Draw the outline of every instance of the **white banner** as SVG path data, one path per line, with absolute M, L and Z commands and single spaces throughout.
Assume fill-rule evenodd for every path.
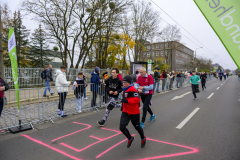
M 9 38 L 8 45 L 8 52 L 10 53 L 12 49 L 16 46 L 15 36 L 14 32 L 13 32 L 10 39 Z

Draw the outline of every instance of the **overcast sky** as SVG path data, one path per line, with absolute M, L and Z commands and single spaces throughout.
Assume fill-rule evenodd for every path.
M 221 42 L 204 17 L 195 4 L 193 0 L 153 0 L 153 2 L 157 4 L 161 9 L 154 4 L 152 4 L 155 9 L 160 12 L 160 16 L 163 20 L 161 22 L 161 28 L 167 25 L 166 21 L 171 24 L 179 23 L 183 28 L 182 28 L 178 25 L 180 27 L 181 31 L 185 36 L 182 36 L 182 41 L 186 46 L 195 51 L 196 48 L 203 47 L 203 49 L 197 49 L 197 56 L 201 56 L 209 58 L 213 60 L 213 63 L 218 63 L 224 67 L 222 68 L 228 69 L 235 70 L 237 67 L 224 47 Z M 31 32 L 38 27 L 38 23 L 33 21 L 30 16 L 24 18 L 23 24 L 29 29 L 31 29 Z M 21 0 L 1 0 L 0 4 L 1 3 L 6 3 L 9 5 L 12 12 L 20 7 Z M 175 22 L 167 15 L 168 13 L 176 22 Z M 167 14 L 161 10 L 162 8 Z M 152 0 L 145 0 L 150 2 Z M 188 31 L 189 33 L 185 32 Z M 191 37 L 194 36 L 195 38 Z

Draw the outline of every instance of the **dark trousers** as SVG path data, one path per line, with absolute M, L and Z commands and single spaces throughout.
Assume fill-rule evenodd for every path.
M 222 81 L 222 76 L 220 76 L 220 81 Z
M 91 107 L 96 107 L 98 105 L 96 104 L 97 94 L 98 92 L 97 91 L 93 91 L 92 94 L 92 95 Z
M 192 84 L 192 92 L 194 96 L 194 98 L 198 98 L 196 96 L 197 91 L 198 93 L 198 87 L 200 86 Z
M 138 132 L 142 140 L 143 138 L 144 140 L 144 134 L 143 130 L 140 126 L 140 114 L 130 115 L 126 114 L 128 113 L 122 112 L 121 118 L 120 121 L 120 128 L 121 132 L 128 138 L 129 141 L 131 138 L 131 134 L 130 134 L 128 129 L 126 128 L 127 124 L 128 126 L 130 119 L 132 124 Z
M 105 93 L 103 97 L 103 102 L 106 103 L 108 102 L 108 94 L 106 90 Z
M 3 109 L 3 104 L 4 103 L 0 102 L 0 117 Z
M 58 108 L 59 109 L 62 111 L 64 110 L 64 106 L 66 97 L 67 96 L 67 92 L 62 92 L 64 93 L 58 93 L 59 97 L 59 101 Z
M 201 80 L 202 88 L 206 87 L 205 84 L 206 84 L 206 80 Z
M 143 105 L 143 110 L 142 121 L 144 124 L 146 117 L 148 111 L 150 115 L 153 115 L 153 113 L 149 105 L 152 97 L 152 94 L 147 94 L 149 95 L 142 95 L 141 97 Z

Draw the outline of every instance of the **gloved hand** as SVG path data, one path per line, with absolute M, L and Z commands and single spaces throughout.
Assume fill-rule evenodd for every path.
M 128 103 L 128 100 L 124 98 L 122 99 L 122 103 Z

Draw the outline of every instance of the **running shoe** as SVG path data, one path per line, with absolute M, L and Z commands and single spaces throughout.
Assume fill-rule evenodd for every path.
M 157 117 L 154 115 L 152 115 L 149 120 L 149 122 L 151 122 Z
M 197 98 L 192 99 L 195 100 L 197 100 Z
M 144 148 L 146 144 L 146 136 L 144 136 L 144 140 L 141 140 L 141 148 Z
M 103 127 L 105 123 L 105 122 L 106 121 L 102 120 L 97 122 L 100 126 L 101 127 Z
M 134 137 L 132 135 L 131 140 L 128 140 L 128 143 L 127 148 L 130 148 L 131 145 L 134 140 Z
M 145 126 L 143 122 L 141 122 L 140 125 L 141 128 L 143 129 Z

